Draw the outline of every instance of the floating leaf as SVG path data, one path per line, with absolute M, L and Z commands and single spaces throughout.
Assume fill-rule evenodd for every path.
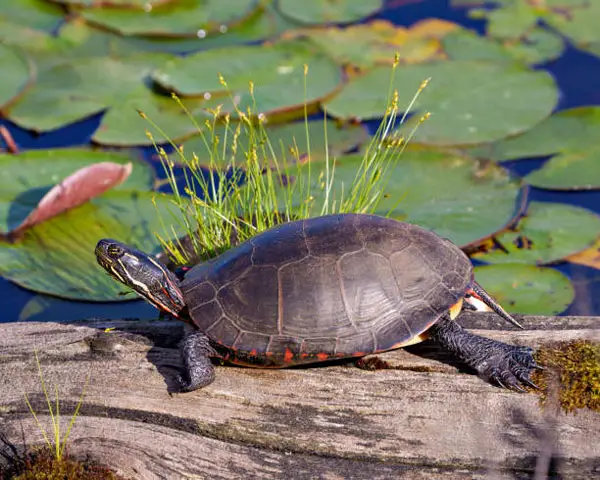
M 291 124 L 269 127 L 263 132 L 256 131 L 254 135 L 260 135 L 259 139 L 253 137 L 252 144 L 257 146 L 261 156 L 264 148 L 269 164 L 274 164 L 276 160 L 283 167 L 284 159 L 287 164 L 299 158 L 302 160 L 308 154 L 306 128 L 304 122 L 296 122 Z M 368 137 L 365 128 L 359 125 L 352 125 L 340 127 L 333 121 L 316 120 L 308 122 L 308 137 L 310 141 L 310 151 L 312 160 L 324 159 L 327 152 L 332 157 L 338 156 L 360 146 Z M 235 125 L 226 130 L 222 127 L 217 127 L 215 134 L 219 139 L 220 151 L 227 137 L 226 158 L 213 158 L 213 166 L 225 168 L 233 164 L 243 166 L 246 160 L 245 154 L 248 150 L 250 141 L 247 130 L 241 129 L 237 141 L 237 152 L 233 162 L 232 141 L 235 130 Z M 185 157 L 190 160 L 193 152 L 197 156 L 201 165 L 208 166 L 210 162 L 210 154 L 202 137 L 198 136 L 183 143 Z M 179 154 L 173 154 L 169 157 L 177 163 L 180 159 Z M 266 141 L 268 137 L 275 156 L 275 160 Z M 208 142 L 212 148 L 213 140 L 209 133 Z
M 151 70 L 168 59 L 168 55 L 148 53 L 139 56 L 128 58 L 126 62 L 102 57 L 57 65 L 41 73 L 36 84 L 21 101 L 10 110 L 9 115 L 14 122 L 24 127 L 39 131 L 51 130 L 102 111 L 112 105 L 121 103 L 130 96 L 131 92 L 143 86 L 142 82 Z
M 508 3 L 505 7 L 490 11 L 488 15 L 487 33 L 491 36 L 502 39 L 512 39 L 522 37 L 536 25 L 538 18 L 535 6 L 530 3 L 525 1 L 517 0 Z
M 598 146 L 598 138 L 600 138 L 600 107 L 594 106 L 585 106 L 562 111 L 555 114 L 540 123 L 530 130 L 520 135 L 502 140 L 471 153 L 498 161 L 522 159 L 560 153 L 580 152 Z
M 160 218 L 167 218 L 173 213 L 172 198 L 151 192 L 113 191 L 29 229 L 17 244 L 0 243 L 0 273 L 9 280 L 25 288 L 38 292 L 76 300 L 103 301 L 120 301 L 132 298 L 121 295 L 125 287 L 110 276 L 97 264 L 94 252 L 95 245 L 100 238 L 107 237 L 115 238 L 149 253 L 157 253 L 160 245 L 154 233 L 163 234 Z M 183 234 L 175 224 L 175 234 Z M 152 204 L 154 197 L 157 205 Z
M 167 90 L 186 96 L 217 97 L 212 104 L 223 104 L 224 111 L 232 111 L 231 100 L 226 96 L 229 92 L 242 112 L 255 108 L 266 114 L 284 110 L 302 109 L 305 102 L 311 104 L 332 94 L 342 80 L 341 71 L 330 58 L 305 42 L 282 42 L 274 45 L 229 47 L 204 51 L 181 58 L 172 59 L 153 74 L 153 78 Z M 249 82 L 254 84 L 254 98 L 250 95 Z M 307 78 L 304 74 L 305 65 L 308 65 Z M 220 81 L 220 75 L 225 80 L 226 86 Z M 306 92 L 304 86 L 306 80 Z
M 148 136 L 147 132 L 151 132 L 154 140 L 158 144 L 181 140 L 197 133 L 197 129 L 188 115 L 172 98 L 156 95 L 143 87 L 132 93 L 130 97 L 118 104 L 113 105 L 104 115 L 100 126 L 93 135 L 92 140 L 96 143 L 104 145 L 117 146 L 152 145 L 153 141 Z M 206 117 L 203 107 L 203 101 L 190 99 L 183 102 L 187 110 L 197 121 L 199 117 Z M 155 123 L 163 132 L 158 131 L 147 119 Z M 144 116 L 139 115 L 141 111 Z
M 151 10 L 153 7 L 176 2 L 178 0 L 50 0 L 56 3 L 67 5 L 90 8 L 107 7 L 116 7 L 137 8 L 145 10 Z
M 556 155 L 549 160 L 539 169 L 531 173 L 525 177 L 525 181 L 534 186 L 541 188 L 557 190 L 588 190 L 600 188 L 600 147 L 578 152 L 572 152 Z
M 586 266 L 600 270 L 600 236 L 593 245 L 589 248 L 578 253 L 569 256 L 564 259 L 568 262 Z
M 571 303 L 574 299 L 575 295 L 574 289 L 568 277 L 553 268 L 508 263 L 503 265 L 495 265 L 479 266 L 474 269 L 476 279 L 508 312 L 526 315 L 557 315 L 563 312 Z
M 366 69 L 378 64 L 393 64 L 397 52 L 400 63 L 418 63 L 440 57 L 440 43 L 434 35 L 428 32 L 425 23 L 418 25 L 418 30 L 404 28 L 383 20 L 375 20 L 365 24 L 353 25 L 343 28 L 332 27 L 304 29 L 289 32 L 283 38 L 305 37 L 328 53 L 340 63 L 353 65 L 362 69 Z
M 536 2 L 520 0 L 498 0 L 492 3 L 495 8 L 473 9 L 470 13 L 480 19 L 487 19 L 487 34 L 493 37 L 503 39 L 517 39 L 522 38 L 532 31 L 538 23 L 542 22 L 549 25 L 576 45 L 585 47 L 591 43 L 600 42 L 600 31 L 596 20 L 600 17 L 600 2 L 585 0 L 545 0 L 541 2 Z M 489 7 L 491 3 L 486 0 L 473 0 L 463 1 L 459 0 L 452 3 L 457 6 L 482 6 Z
M 277 6 L 282 15 L 290 18 L 299 23 L 308 24 L 349 23 L 357 21 L 374 14 L 383 7 L 383 0 L 305 0 L 301 2 L 294 0 L 279 0 Z
M 0 44 L 0 65 L 2 65 L 2 75 L 0 79 L 0 109 L 4 108 L 16 98 L 19 94 L 23 92 L 30 82 L 32 73 L 32 66 L 25 56 L 12 47 Z
M 27 229 L 32 227 L 64 212 L 80 205 L 122 183 L 128 178 L 132 171 L 132 163 L 123 165 L 111 162 L 100 162 L 81 168 L 67 177 L 48 191 L 20 225 L 9 233 L 12 238 L 19 236 Z
M 527 214 L 519 223 L 516 230 L 503 233 L 497 236 L 497 241 L 507 251 L 495 250 L 485 253 L 477 253 L 473 255 L 475 259 L 489 263 L 511 263 L 546 264 L 559 261 L 570 255 L 583 250 L 592 245 L 600 233 L 600 217 L 587 209 L 566 204 L 554 203 L 532 202 L 529 207 Z
M 535 65 L 551 61 L 559 57 L 563 52 L 565 47 L 565 43 L 562 37 L 554 32 L 546 29 L 538 28 L 534 28 L 523 37 L 516 41 L 511 41 L 505 42 L 504 48 L 516 59 L 531 65 Z
M 513 218 L 520 189 L 519 183 L 511 179 L 507 171 L 492 163 L 481 165 L 473 159 L 442 151 L 408 151 L 403 153 L 393 170 L 386 172 L 384 195 L 374 213 L 386 216 L 390 211 L 393 218 L 422 225 L 462 246 L 474 243 L 504 228 Z M 330 198 L 339 200 L 343 191 L 346 198 L 362 161 L 363 155 L 348 155 L 339 158 L 335 165 L 334 180 Z M 325 167 L 323 162 L 311 162 L 310 191 L 314 198 L 312 215 L 319 215 L 326 195 L 323 172 Z M 296 181 L 308 185 L 308 174 L 307 163 L 299 167 L 297 178 L 302 175 L 303 179 Z M 305 199 L 294 196 L 296 205 Z M 288 191 L 282 187 L 281 196 Z
M 235 24 L 252 15 L 259 3 L 255 0 L 240 0 L 225 2 L 221 0 L 187 0 L 161 6 L 157 6 L 148 11 L 119 8 L 88 9 L 80 11 L 80 15 L 90 22 L 115 31 L 123 35 L 170 36 L 187 36 L 203 38 L 208 34 L 214 32 L 225 31 L 230 25 Z
M 0 231 L 8 232 L 21 224 L 48 191 L 56 184 L 79 169 L 101 162 L 110 162 L 122 165 L 129 163 L 133 165 L 132 174 L 123 184 L 116 187 L 118 189 L 132 189 L 147 190 L 152 188 L 153 182 L 153 173 L 151 168 L 143 161 L 126 154 L 78 149 L 32 150 L 17 154 L 0 154 Z
M 64 19 L 64 13 L 61 8 L 42 0 L 10 0 L 0 2 L 0 23 L 22 26 L 41 31 L 52 32 Z M 4 37 L 4 29 L 0 35 Z
M 138 116 L 138 111 L 142 111 L 162 128 L 167 137 L 177 140 L 187 137 L 197 130 L 180 106 L 170 98 L 153 93 L 142 83 L 155 65 L 165 61 L 170 56 L 156 53 L 146 53 L 121 60 L 103 57 L 93 57 L 72 63 L 56 65 L 43 72 L 35 86 L 15 105 L 9 111 L 9 118 L 22 127 L 38 131 L 52 130 L 103 111 L 109 109 L 93 139 L 99 143 L 113 145 L 149 145 L 153 143 L 145 134 L 146 129 L 152 130 L 157 143 L 165 143 L 165 136 L 153 130 L 149 122 Z M 188 101 L 188 108 L 194 114 L 201 114 L 200 101 Z
M 512 63 L 516 60 L 528 64 L 539 64 L 559 57 L 564 48 L 564 43 L 561 37 L 553 33 L 540 28 L 536 28 L 517 40 L 501 42 L 489 37 L 482 37 L 471 31 L 462 29 L 449 33 L 442 41 L 444 50 L 451 60 L 475 60 L 508 63 Z
M 596 42 L 600 42 L 600 30 L 598 27 L 598 19 L 600 19 L 600 2 L 594 1 L 584 2 L 579 0 L 578 5 L 572 5 L 572 9 L 565 9 L 564 6 L 569 7 L 568 2 L 562 2 L 564 5 L 557 5 L 553 15 L 544 15 L 544 21 L 554 28 L 576 45 L 583 46 Z
M 411 65 L 400 67 L 396 73 L 393 85 L 400 95 L 399 108 L 406 107 L 422 82 L 431 77 L 431 82 L 421 94 L 413 112 L 417 117 L 428 111 L 432 113 L 431 117 L 419 127 L 414 138 L 417 143 L 440 145 L 476 144 L 492 141 L 527 130 L 548 116 L 557 102 L 558 92 L 551 76 L 544 72 L 534 72 L 516 65 L 502 65 L 480 62 L 447 61 L 421 65 Z M 328 113 L 336 117 L 368 119 L 381 117 L 386 110 L 391 74 L 390 68 L 376 67 L 365 75 L 351 79 L 344 87 L 341 93 L 326 103 Z

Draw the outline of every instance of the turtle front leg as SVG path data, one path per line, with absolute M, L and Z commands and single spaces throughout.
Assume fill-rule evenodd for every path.
M 476 335 L 467 331 L 447 316 L 443 316 L 430 330 L 431 338 L 440 344 L 443 348 L 457 356 L 460 360 L 476 370 L 480 376 L 486 380 L 504 387 L 523 391 L 521 384 L 536 387 L 531 381 L 530 375 L 535 368 L 539 368 L 533 357 L 533 348 L 511 345 Z
M 208 385 L 213 381 L 215 377 L 214 366 L 209 358 L 217 355 L 216 351 L 211 347 L 209 338 L 202 332 L 198 329 L 186 334 L 180 345 L 180 350 L 181 358 L 185 366 L 186 375 L 177 375 L 177 381 L 179 384 L 182 392 L 190 392 Z

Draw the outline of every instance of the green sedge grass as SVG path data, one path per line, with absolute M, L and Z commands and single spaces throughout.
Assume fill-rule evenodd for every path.
M 45 382 L 37 352 L 36 350 L 34 353 L 38 370 L 38 373 L 43 393 L 47 403 L 52 426 L 52 432 L 47 431 L 40 421 L 26 393 L 24 393 L 25 401 L 44 439 L 46 445 L 56 460 L 63 460 L 66 450 L 67 442 L 82 405 L 87 385 L 87 381 L 83 388 L 74 412 L 71 416 L 71 418 L 66 430 L 61 439 L 60 409 L 58 391 L 58 387 L 56 384 L 54 390 L 54 404 L 53 404 Z
M 192 260 L 206 260 L 280 223 L 329 214 L 375 212 L 385 192 L 390 172 L 396 167 L 405 148 L 417 129 L 429 117 L 428 113 L 423 115 L 406 137 L 396 134 L 397 123 L 403 124 L 418 97 L 427 86 L 429 79 L 423 81 L 399 120 L 398 92 L 393 86 L 399 59 L 396 55 L 391 71 L 387 105 L 379 127 L 367 146 L 353 181 L 350 185 L 336 184 L 335 169 L 336 163 L 325 146 L 325 161 L 312 162 L 308 118 L 308 104 L 304 103 L 304 117 L 307 151 L 302 153 L 294 143 L 287 152 L 283 144 L 273 144 L 269 138 L 264 117 L 259 111 L 254 95 L 254 85 L 250 81 L 249 90 L 254 105 L 245 111 L 239 110 L 235 96 L 228 92 L 234 112 L 224 114 L 221 105 L 209 111 L 210 115 L 201 123 L 187 110 L 183 101 L 174 94 L 172 96 L 193 123 L 202 139 L 204 152 L 187 152 L 170 140 L 157 123 L 140 113 L 172 146 L 179 163 L 183 166 L 183 193 L 179 187 L 174 161 L 156 141 L 150 131 L 146 131 L 158 154 L 173 194 L 175 209 L 167 218 L 161 216 L 163 234 L 155 233 L 163 248 L 177 264 L 186 264 Z M 191 242 L 193 253 L 183 247 L 173 226 L 183 229 Z M 304 85 L 305 97 L 309 68 L 304 66 Z M 321 188 L 320 202 L 314 198 L 315 188 Z M 324 135 L 327 140 L 327 122 L 323 119 Z M 400 201 L 401 196 L 386 215 L 390 215 Z M 220 76 L 220 83 L 227 89 L 226 80 Z M 201 167 L 199 158 L 203 158 L 206 170 Z M 229 164 L 229 173 L 221 167 Z

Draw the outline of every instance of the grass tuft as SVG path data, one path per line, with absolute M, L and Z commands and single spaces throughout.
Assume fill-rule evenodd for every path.
M 335 181 L 336 162 L 325 147 L 324 162 L 313 162 L 311 158 L 307 104 L 304 112 L 307 152 L 300 152 L 295 144 L 287 147 L 270 142 L 266 126 L 268 119 L 259 110 L 255 100 L 252 109 L 241 112 L 233 95 L 228 92 L 233 111 L 225 113 L 222 104 L 211 110 L 202 124 L 195 119 L 176 95 L 171 95 L 193 123 L 202 139 L 203 151 L 188 152 L 171 141 L 171 146 L 183 169 L 176 169 L 175 164 L 163 148 L 157 145 L 151 133 L 147 132 L 155 147 L 174 195 L 175 211 L 167 218 L 161 218 L 163 233 L 157 235 L 164 249 L 176 264 L 187 264 L 212 258 L 234 246 L 280 223 L 329 214 L 350 213 L 374 213 L 384 195 L 390 171 L 396 166 L 404 149 L 416 130 L 429 116 L 424 115 L 407 137 L 397 135 L 396 128 L 406 120 L 406 113 L 399 119 L 398 92 L 392 88 L 397 67 L 396 61 L 392 68 L 388 94 L 388 104 L 379 128 L 364 151 L 363 159 L 351 184 L 347 185 Z M 409 112 L 429 80 L 425 80 L 404 111 Z M 186 246 L 175 234 L 175 224 L 187 233 Z M 168 139 L 164 131 L 151 119 L 144 116 L 156 131 Z M 309 68 L 304 66 L 304 89 L 306 93 L 309 78 Z M 248 88 L 253 99 L 254 86 L 251 81 Z M 224 164 L 230 165 L 227 171 L 217 167 Z M 226 86 L 226 80 L 220 76 L 220 83 Z M 327 138 L 327 125 L 324 118 L 323 123 Z

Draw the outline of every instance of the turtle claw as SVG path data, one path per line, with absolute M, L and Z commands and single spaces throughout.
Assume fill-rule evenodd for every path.
M 528 392 L 524 387 L 528 387 L 539 389 L 530 379 L 530 375 L 533 370 L 538 367 L 533 356 L 533 349 L 526 347 L 517 347 L 499 343 L 494 345 L 497 350 L 477 366 L 476 369 L 482 377 L 495 384 L 503 388 L 509 389 L 520 392 Z

